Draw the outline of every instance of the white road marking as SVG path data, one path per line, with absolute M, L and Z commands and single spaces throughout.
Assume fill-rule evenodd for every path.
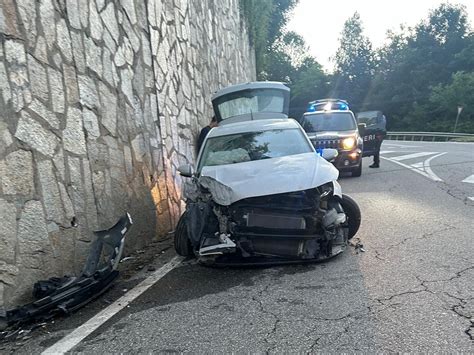
M 430 164 L 431 160 L 432 160 L 443 155 L 447 154 L 447 152 L 443 152 L 431 157 L 423 162 L 423 171 L 428 174 L 430 178 L 434 181 L 444 181 L 436 175 L 432 170 L 430 166 Z
M 474 184 L 474 174 L 468 177 L 461 181 L 466 183 L 470 183 Z
M 387 154 L 397 152 L 395 151 L 380 151 L 380 154 Z
M 387 142 L 385 143 L 384 141 L 383 145 L 384 147 L 388 147 L 393 148 L 391 147 L 402 148 L 418 148 L 421 146 L 405 145 L 395 144 Z
M 107 307 L 69 334 L 50 347 L 46 349 L 41 353 L 42 355 L 51 354 L 63 354 L 70 350 L 74 347 L 113 316 L 126 307 L 134 300 L 182 262 L 185 258 L 177 256 L 163 266 L 128 292 L 123 296 Z
M 474 201 L 474 197 L 468 197 L 468 199 L 472 200 L 473 201 Z
M 399 161 L 417 158 L 430 155 L 436 154 L 436 152 L 419 152 L 417 153 L 416 153 L 405 155 L 394 157 L 391 158 L 392 160 Z
M 430 166 L 430 162 L 434 159 L 447 153 L 445 152 L 437 154 L 433 152 L 429 154 L 436 154 L 423 162 L 413 163 L 415 164 L 409 165 L 405 164 L 392 158 L 380 157 L 383 159 L 390 161 L 406 168 L 422 175 L 434 181 L 444 181 L 433 172 Z

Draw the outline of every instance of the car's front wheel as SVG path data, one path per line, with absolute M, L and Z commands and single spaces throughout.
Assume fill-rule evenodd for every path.
M 186 211 L 180 218 L 176 227 L 174 235 L 174 246 L 177 253 L 182 256 L 188 257 L 194 255 L 193 252 L 191 243 L 188 237 L 186 221 Z
M 349 232 L 348 238 L 351 239 L 357 232 L 359 228 L 361 221 L 361 213 L 360 209 L 358 205 L 352 198 L 348 196 L 343 194 L 342 199 L 341 205 L 348 220 Z

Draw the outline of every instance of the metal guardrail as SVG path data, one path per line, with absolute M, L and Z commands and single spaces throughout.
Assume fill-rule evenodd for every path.
M 434 141 L 448 141 L 451 139 L 455 139 L 459 138 L 464 139 L 468 139 L 474 141 L 474 134 L 464 133 L 458 133 L 436 132 L 394 132 L 392 131 L 387 133 L 386 139 L 390 139 L 399 140 L 424 141 L 426 137 L 428 142 L 429 140 Z

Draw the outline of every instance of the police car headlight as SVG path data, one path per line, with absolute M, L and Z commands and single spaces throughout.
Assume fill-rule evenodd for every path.
M 354 137 L 347 137 L 349 138 L 345 138 L 342 142 L 342 145 L 343 149 L 348 150 L 353 149 L 355 147 L 356 141 Z

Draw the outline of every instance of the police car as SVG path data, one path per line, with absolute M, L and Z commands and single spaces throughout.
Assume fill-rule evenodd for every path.
M 309 102 L 307 109 L 300 122 L 314 146 L 318 150 L 323 150 L 329 148 L 337 149 L 339 154 L 333 162 L 335 166 L 339 171 L 348 172 L 357 177 L 361 175 L 362 169 L 362 163 L 363 141 L 359 133 L 357 121 L 352 111 L 350 111 L 348 101 L 337 99 L 323 99 Z

